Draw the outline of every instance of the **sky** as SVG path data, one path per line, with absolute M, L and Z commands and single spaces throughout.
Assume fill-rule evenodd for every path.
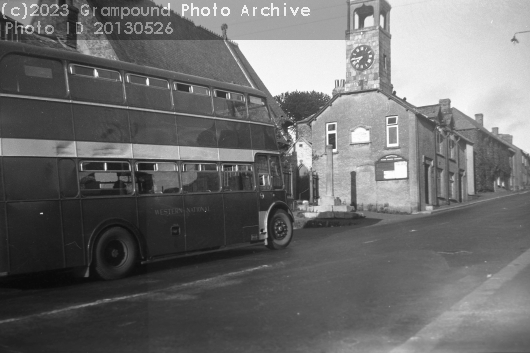
M 484 124 L 489 131 L 497 126 L 500 133 L 513 135 L 515 145 L 530 153 L 530 32 L 516 35 L 519 43 L 514 45 L 511 40 L 515 32 L 530 31 L 530 0 L 388 0 L 392 8 L 390 15 L 392 83 L 398 97 L 406 97 L 408 102 L 416 106 L 436 104 L 440 99 L 450 98 L 453 106 L 471 117 L 479 113 L 484 114 Z M 227 37 L 236 42 L 271 93 L 275 95 L 289 91 L 316 91 L 331 94 L 335 79 L 345 79 L 346 56 L 344 39 L 347 21 L 345 0 L 154 0 L 158 4 L 167 7 L 209 30 L 221 34 L 221 24 L 228 24 Z M 13 6 L 23 2 L 29 4 L 36 0 L 0 0 Z
M 439 99 L 450 98 L 453 106 L 474 119 L 474 114 L 483 113 L 485 128 L 499 127 L 499 132 L 513 135 L 515 145 L 530 153 L 530 33 L 517 34 L 518 44 L 510 42 L 515 32 L 530 31 L 530 0 L 388 0 L 392 8 L 390 15 L 392 83 L 399 97 L 406 97 L 408 102 L 417 106 L 437 104 Z M 217 33 L 221 33 L 220 27 L 223 22 L 228 25 L 228 37 L 236 42 L 271 93 L 275 95 L 289 91 L 316 91 L 331 94 L 335 79 L 345 79 L 345 57 L 346 4 L 344 0 L 319 1 L 315 0 L 272 1 L 268 0 L 241 1 L 237 0 L 216 0 L 218 16 L 198 16 L 187 11 L 184 16 Z M 262 16 L 259 12 L 262 7 L 270 7 L 271 2 L 281 10 L 278 17 Z M 310 16 L 292 16 L 291 7 L 309 7 Z M 257 16 L 241 16 L 243 5 L 258 7 Z M 172 1 L 170 7 L 178 13 L 182 13 L 182 1 Z M 209 6 L 212 12 L 212 1 L 193 3 L 198 8 Z M 222 16 L 219 11 L 224 6 L 231 10 L 230 16 Z M 287 16 L 283 16 L 283 3 L 287 8 Z

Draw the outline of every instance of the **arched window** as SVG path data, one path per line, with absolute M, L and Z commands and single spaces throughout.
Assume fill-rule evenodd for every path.
M 380 27 L 388 31 L 387 18 L 387 13 L 383 11 L 380 14 Z
M 372 6 L 367 6 L 363 5 L 363 6 L 359 8 L 354 11 L 354 28 L 357 29 L 362 29 L 366 27 L 374 26 L 374 10 Z

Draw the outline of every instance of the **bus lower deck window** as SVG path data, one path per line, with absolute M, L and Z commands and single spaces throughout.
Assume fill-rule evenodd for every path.
M 182 179 L 182 187 L 185 192 L 215 192 L 219 191 L 220 185 L 219 175 L 216 163 L 198 163 L 196 164 L 184 164 L 181 175 Z
M 172 162 L 143 162 L 137 163 L 135 175 L 138 194 L 144 195 L 149 194 L 159 194 L 180 193 L 180 183 L 178 173 L 178 168 L 176 164 Z
M 81 163 L 81 167 L 79 173 L 79 182 L 82 196 L 105 196 L 128 195 L 132 195 L 134 191 L 133 185 L 132 174 L 130 170 L 130 164 L 127 162 L 90 162 L 86 161 Z

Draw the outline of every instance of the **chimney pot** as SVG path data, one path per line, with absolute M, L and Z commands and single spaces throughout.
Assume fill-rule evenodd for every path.
M 497 136 L 499 135 L 499 128 L 497 127 L 493 127 L 492 129 L 492 133 Z

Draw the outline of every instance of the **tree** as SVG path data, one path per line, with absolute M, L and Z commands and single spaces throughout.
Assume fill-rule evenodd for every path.
M 331 98 L 329 95 L 319 92 L 314 91 L 308 92 L 295 91 L 293 92 L 286 92 L 274 97 L 284 112 L 288 115 L 288 119 L 283 122 L 282 127 L 284 130 L 288 130 L 292 126 L 298 121 L 302 120 L 318 112 Z
M 295 92 L 286 92 L 274 97 L 284 112 L 287 113 L 288 117 L 294 122 L 302 120 L 314 114 L 332 98 L 328 95 L 320 92 L 313 91 L 309 92 L 293 91 Z

